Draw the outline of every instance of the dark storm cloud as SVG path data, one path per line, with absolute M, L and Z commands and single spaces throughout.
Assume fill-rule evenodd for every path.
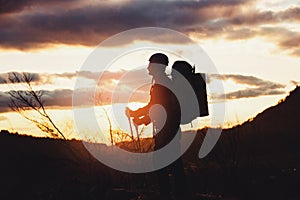
M 264 37 L 270 42 L 274 43 L 284 50 L 288 51 L 291 55 L 300 56 L 299 42 L 298 41 L 299 33 L 294 33 L 294 38 L 290 38 L 285 32 L 291 32 L 290 30 L 275 32 L 265 30 L 265 26 L 277 26 L 284 22 L 300 22 L 300 7 L 291 7 L 285 10 L 279 11 L 262 11 L 255 9 L 255 0 L 226 0 L 174 1 L 126 1 L 115 3 L 116 2 L 103 1 L 99 4 L 95 5 L 89 5 L 88 2 L 76 0 L 72 1 L 42 1 L 32 0 L 10 1 L 0 0 L 0 47 L 18 49 L 23 50 L 27 49 L 44 48 L 56 44 L 62 44 L 94 46 L 105 39 L 117 33 L 133 28 L 155 26 L 169 28 L 188 34 L 196 33 L 201 39 L 223 37 L 230 40 L 241 40 L 256 37 Z M 131 35 L 132 39 L 146 40 L 154 42 L 180 44 L 192 42 L 188 40 L 180 41 L 166 33 L 149 33 L 141 35 Z M 128 41 L 119 41 L 118 43 L 109 45 L 120 45 L 128 43 Z
M 50 6 L 55 6 L 60 5 L 60 6 L 74 3 L 78 0 L 50 0 L 52 1 L 46 0 L 0 0 L 0 14 L 5 14 L 19 12 L 23 10 L 32 8 L 33 7 Z
M 226 81 L 226 80 L 230 80 L 236 83 L 237 84 L 241 84 L 247 86 L 247 88 L 245 89 L 240 90 L 232 92 L 226 93 L 226 99 L 234 99 L 247 98 L 271 95 L 285 94 L 286 92 L 282 89 L 286 87 L 285 86 L 284 84 L 274 82 L 267 80 L 262 79 L 252 76 L 238 75 L 230 74 L 220 75 L 212 74 L 208 76 L 208 83 L 209 83 L 216 79 Z M 222 99 L 223 96 L 215 95 L 213 95 L 212 98 L 217 100 L 218 98 Z
M 0 14 L 7 13 L 17 12 L 22 10 L 26 8 L 24 7 L 31 5 L 31 4 L 36 1 L 30 0 L 0 0 Z
M 61 43 L 68 44 L 96 45 L 101 41 L 112 35 L 128 29 L 139 27 L 156 26 L 171 28 L 187 33 L 191 30 L 195 30 L 199 29 L 205 31 L 206 27 L 201 25 L 207 22 L 207 20 L 214 19 L 221 14 L 230 15 L 229 10 L 235 10 L 234 8 L 249 2 L 249 0 L 230 0 L 228 1 L 214 0 L 208 1 L 151 1 L 151 3 L 147 1 L 130 1 L 118 4 L 112 3 L 103 3 L 100 5 L 66 9 L 57 9 L 42 12 L 37 10 L 19 15 L 0 16 L 0 44 L 2 47 L 23 49 L 32 48 L 40 48 L 50 44 L 57 44 Z M 189 41 L 178 41 L 166 34 L 149 33 L 149 35 L 132 36 L 138 39 L 145 39 L 157 42 L 185 43 Z M 219 8 L 219 12 L 211 12 L 207 10 Z

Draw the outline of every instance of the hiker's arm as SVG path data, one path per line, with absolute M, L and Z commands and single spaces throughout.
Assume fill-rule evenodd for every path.
M 134 111 L 129 109 L 129 112 L 130 116 L 138 118 L 144 117 L 149 115 L 149 111 L 152 105 L 154 105 L 156 102 L 157 97 L 155 100 L 156 94 L 155 95 L 153 91 L 151 88 L 150 96 L 150 100 L 147 105 Z
M 147 104 L 147 105 L 134 111 L 133 110 L 129 110 L 130 117 L 131 116 L 137 118 L 144 117 L 142 116 L 147 116 L 149 112 L 149 110 L 152 104 L 151 101 Z
M 165 98 L 166 91 L 165 87 L 163 87 L 159 85 L 155 85 L 154 87 L 153 85 L 150 91 L 150 100 L 147 105 L 134 111 L 133 110 L 129 110 L 129 112 L 130 116 L 138 118 L 145 117 L 149 116 L 149 111 L 152 106 L 156 104 L 160 104 L 162 103 L 162 99 Z

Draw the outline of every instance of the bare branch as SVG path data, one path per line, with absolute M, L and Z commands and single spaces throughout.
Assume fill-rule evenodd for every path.
M 64 135 L 56 125 L 46 111 L 45 107 L 45 103 L 42 99 L 43 94 L 44 96 L 44 91 L 35 91 L 31 84 L 33 77 L 30 73 L 24 73 L 20 74 L 15 72 L 11 72 L 8 77 L 9 83 L 16 84 L 23 84 L 26 89 L 25 91 L 17 90 L 13 90 L 7 93 L 10 95 L 10 102 L 9 106 L 13 111 L 17 112 L 21 115 L 26 119 L 34 123 L 39 129 L 53 137 L 61 137 L 64 139 L 66 139 Z M 24 111 L 28 111 L 30 110 L 34 111 L 39 117 L 34 116 Z
M 103 112 L 104 110 L 105 116 L 109 124 L 109 131 L 111 143 L 112 145 L 114 144 L 113 129 L 111 120 L 108 114 L 108 111 L 103 107 L 102 108 Z M 102 101 L 103 99 L 101 91 L 99 94 L 98 92 L 96 96 L 95 94 L 96 102 L 96 104 L 98 104 L 102 106 L 103 106 L 103 103 Z

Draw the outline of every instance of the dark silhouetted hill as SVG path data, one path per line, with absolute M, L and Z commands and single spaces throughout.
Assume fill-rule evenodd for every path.
M 284 167 L 290 167 L 299 168 L 299 163 L 297 157 L 300 158 L 300 147 L 299 143 L 300 137 L 300 129 L 299 125 L 300 121 L 300 87 L 295 88 L 284 100 L 280 101 L 278 105 L 270 107 L 258 115 L 253 119 L 249 120 L 241 125 L 234 128 L 222 131 L 224 135 L 234 135 L 237 142 L 238 140 L 237 150 L 240 155 L 240 161 L 249 159 L 256 158 L 256 163 L 258 158 L 261 158 L 261 161 L 268 165 L 272 165 L 283 168 Z

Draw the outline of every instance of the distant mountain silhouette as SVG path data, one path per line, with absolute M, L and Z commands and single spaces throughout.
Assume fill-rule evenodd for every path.
M 193 143 L 183 157 L 189 185 L 196 199 L 221 199 L 229 196 L 238 199 L 290 199 L 299 197 L 298 188 L 299 184 L 300 156 L 300 148 L 299 144 L 300 136 L 300 87 L 298 87 L 277 105 L 269 108 L 259 114 L 254 118 L 242 124 L 232 128 L 223 130 L 220 138 L 217 144 L 205 159 L 198 159 L 198 152 L 208 129 L 199 130 Z M 118 172 L 103 165 L 91 156 L 80 141 L 72 140 L 66 141 L 47 138 L 37 138 L 15 134 L 11 134 L 3 129 L 0 133 L 0 155 L 1 159 L 0 172 L 0 199 L 121 199 L 135 199 L 142 197 L 146 199 L 148 193 L 155 183 L 153 173 L 143 175 Z M 129 150 L 135 148 L 137 144 L 122 142 L 119 146 Z M 142 143 L 148 145 L 145 149 L 153 149 L 152 139 L 144 139 Z M 156 197 L 152 199 L 160 199 Z

